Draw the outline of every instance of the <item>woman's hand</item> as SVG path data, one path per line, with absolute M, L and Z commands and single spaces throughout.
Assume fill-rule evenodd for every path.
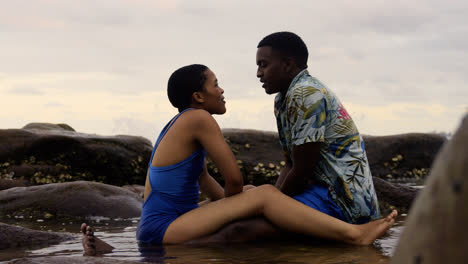
M 243 188 L 243 192 L 247 191 L 251 189 L 256 188 L 256 186 L 252 185 L 244 185 Z

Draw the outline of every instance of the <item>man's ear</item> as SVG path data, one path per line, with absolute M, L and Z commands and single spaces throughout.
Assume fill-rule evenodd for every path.
M 296 66 L 295 60 L 291 57 L 284 57 L 283 60 L 284 68 L 287 73 L 289 73 L 293 72 Z
M 198 92 L 194 92 L 192 95 L 192 100 L 197 103 L 204 103 L 204 99 L 203 94 L 202 94 Z

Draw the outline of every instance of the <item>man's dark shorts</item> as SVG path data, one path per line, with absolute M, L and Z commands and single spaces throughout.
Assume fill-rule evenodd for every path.
M 324 185 L 318 184 L 311 185 L 302 193 L 293 197 L 296 200 L 304 204 L 321 212 L 344 221 L 345 221 L 342 211 L 338 205 L 333 201 L 329 193 L 328 187 Z

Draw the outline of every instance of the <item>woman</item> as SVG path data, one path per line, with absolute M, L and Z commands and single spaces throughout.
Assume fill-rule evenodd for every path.
M 278 227 L 290 231 L 358 245 L 368 245 L 385 232 L 395 222 L 396 210 L 385 218 L 362 225 L 349 224 L 306 206 L 283 194 L 273 186 L 265 185 L 244 191 L 242 176 L 235 159 L 229 147 L 225 142 L 219 127 L 212 114 L 225 114 L 224 90 L 219 87 L 215 74 L 204 65 L 189 65 L 176 70 L 171 76 L 168 82 L 168 96 L 171 103 L 181 112 L 173 118 L 162 131 L 154 147 L 146 180 L 143 210 L 137 233 L 138 240 L 144 242 L 170 244 L 181 243 L 211 234 L 223 226 L 235 220 L 253 216 L 262 215 Z M 225 181 L 224 190 L 209 174 L 204 160 L 207 153 L 218 168 Z M 197 206 L 199 189 L 213 201 L 201 207 Z

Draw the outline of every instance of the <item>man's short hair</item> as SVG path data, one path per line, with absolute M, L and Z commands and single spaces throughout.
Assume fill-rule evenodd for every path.
M 297 66 L 307 68 L 308 52 L 306 45 L 302 39 L 297 35 L 295 33 L 283 31 L 284 32 L 279 32 L 273 33 L 263 38 L 259 43 L 257 47 L 258 48 L 266 46 L 270 46 L 273 49 L 283 54 L 283 55 L 292 57 L 296 61 Z

